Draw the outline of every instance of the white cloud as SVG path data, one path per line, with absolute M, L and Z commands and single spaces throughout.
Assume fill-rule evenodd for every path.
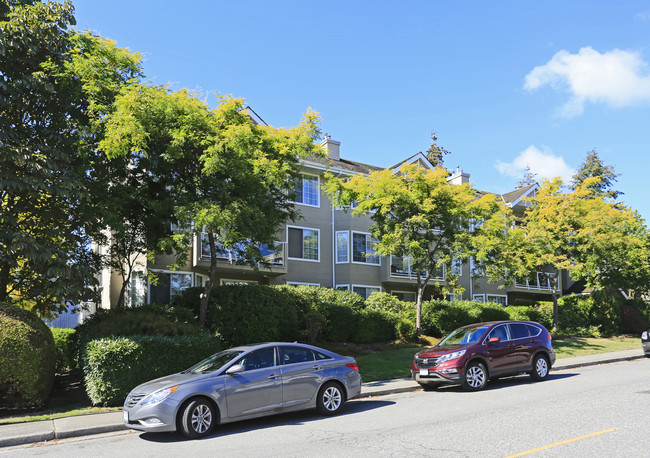
M 525 76 L 524 88 L 533 91 L 547 85 L 557 89 L 562 88 L 568 92 L 570 98 L 560 110 L 561 115 L 569 118 L 582 114 L 586 102 L 606 104 L 613 107 L 621 107 L 650 102 L 650 75 L 647 70 L 648 66 L 638 53 L 616 49 L 602 54 L 590 47 L 583 47 L 575 55 L 563 50 L 558 52 L 544 65 L 536 67 Z
M 638 21 L 645 22 L 646 22 L 650 21 L 650 12 L 646 11 L 644 12 L 642 12 L 635 15 L 634 19 Z
M 542 151 L 531 145 L 517 156 L 513 161 L 508 163 L 499 160 L 495 166 L 502 175 L 510 177 L 519 180 L 523 178 L 526 172 L 526 168 L 529 167 L 531 172 L 536 174 L 536 178 L 540 183 L 543 178 L 552 179 L 559 176 L 565 184 L 570 183 L 574 170 L 566 163 L 562 157 L 554 155 L 551 151 L 546 148 Z

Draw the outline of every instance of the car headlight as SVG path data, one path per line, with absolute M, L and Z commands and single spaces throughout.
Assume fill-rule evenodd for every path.
M 141 401 L 140 405 L 142 406 L 153 405 L 157 404 L 161 402 L 165 399 L 179 387 L 179 385 L 166 388 L 154 392 L 148 395 Z
M 462 350 L 455 352 L 446 354 L 442 356 L 438 359 L 438 364 L 440 364 L 447 361 L 457 359 L 461 357 L 465 354 L 466 350 Z
M 641 338 L 644 340 L 648 340 L 648 331 L 644 331 L 642 334 Z

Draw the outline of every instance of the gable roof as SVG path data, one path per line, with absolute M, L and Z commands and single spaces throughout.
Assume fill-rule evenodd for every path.
M 526 197 L 533 195 L 535 191 L 539 189 L 539 185 L 537 183 L 533 183 L 533 184 L 519 188 L 515 189 L 516 190 L 500 195 L 506 205 L 513 207 L 518 204 Z

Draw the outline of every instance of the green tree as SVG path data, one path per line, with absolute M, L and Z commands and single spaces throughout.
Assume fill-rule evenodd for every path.
M 432 141 L 432 143 L 426 152 L 426 157 L 429 161 L 434 167 L 443 166 L 444 159 L 444 155 L 450 154 L 450 152 L 437 144 L 438 138 L 435 131 L 433 131 L 430 136 Z
M 239 262 L 255 266 L 263 262 L 260 245 L 273 245 L 279 225 L 288 219 L 295 219 L 300 216 L 288 197 L 292 192 L 294 180 L 298 175 L 299 159 L 311 154 L 322 154 L 314 142 L 318 135 L 317 115 L 309 111 L 300 125 L 289 130 L 256 124 L 246 111 L 243 100 L 221 96 L 217 109 L 210 109 L 207 104 L 183 90 L 171 93 L 167 88 L 139 85 L 126 88 L 116 102 L 116 110 L 107 118 L 106 137 L 100 145 L 110 158 L 133 155 L 148 165 L 144 168 L 151 177 L 150 185 L 161 198 L 161 206 L 167 209 L 169 217 L 186 230 L 159 240 L 159 248 L 166 251 L 176 250 L 178 265 L 185 263 L 191 240 L 198 241 L 205 234 L 203 241 L 209 247 L 210 265 L 199 313 L 200 326 L 205 326 L 210 292 L 217 275 L 217 256 L 226 250 L 235 253 Z
M 537 173 L 532 172 L 530 165 L 526 165 L 525 169 L 525 173 L 521 180 L 518 183 L 518 187 L 523 187 L 531 185 L 537 183 Z
M 137 70 L 138 59 L 123 53 L 120 66 L 107 57 L 116 54 L 116 48 L 90 34 L 80 34 L 69 29 L 75 22 L 71 3 L 42 3 L 2 1 L 0 8 L 0 301 L 11 300 L 46 315 L 55 314 L 74 303 L 90 299 L 93 293 L 95 259 L 90 249 L 90 238 L 100 233 L 102 221 L 95 184 L 98 178 L 106 179 L 93 173 L 93 163 L 98 159 L 94 147 L 97 137 L 93 120 L 104 115 L 102 107 L 111 88 L 109 82 L 122 83 Z M 92 65 L 87 62 L 99 50 L 105 51 L 102 59 L 95 59 Z M 103 89 L 96 94 L 89 92 L 92 86 Z
M 623 193 L 619 191 L 612 189 L 620 174 L 616 173 L 613 166 L 604 164 L 602 160 L 600 159 L 596 150 L 592 149 L 587 155 L 580 167 L 574 174 L 570 185 L 570 190 L 575 190 L 586 181 L 589 177 L 596 177 L 600 180 L 592 180 L 590 186 L 591 193 L 597 195 L 603 195 L 614 200 L 618 198 Z
M 378 240 L 374 248 L 378 254 L 385 256 L 392 255 L 412 258 L 412 270 L 417 280 L 416 323 L 417 333 L 420 334 L 421 309 L 425 288 L 442 266 L 449 267 L 474 255 L 475 251 L 475 238 L 487 228 L 493 228 L 492 219 L 499 220 L 499 215 L 505 211 L 492 195 L 479 196 L 468 184 L 452 185 L 447 182 L 448 172 L 440 166 L 434 170 L 406 164 L 397 171 L 388 169 L 365 175 L 357 175 L 347 180 L 328 175 L 325 188 L 332 201 L 332 205 L 347 207 L 354 201 L 358 204 L 351 210 L 354 215 L 369 215 L 372 221 L 371 230 L 373 237 Z M 446 279 L 450 290 L 458 288 L 457 276 L 454 268 L 446 268 Z
M 550 266 L 556 273 L 550 277 L 554 304 L 553 329 L 558 327 L 557 295 L 557 272 L 566 269 L 575 280 L 584 279 L 588 287 L 601 288 L 621 288 L 644 292 L 650 288 L 650 277 L 647 272 L 650 267 L 649 234 L 642 220 L 636 212 L 607 200 L 604 195 L 594 195 L 593 190 L 599 178 L 588 178 L 572 192 L 563 192 L 561 180 L 545 181 L 521 220 L 508 231 L 506 237 L 500 237 L 499 243 L 493 243 L 490 249 L 482 250 L 477 256 L 486 264 L 486 274 L 492 278 L 512 281 L 516 278 L 525 278 L 532 272 Z

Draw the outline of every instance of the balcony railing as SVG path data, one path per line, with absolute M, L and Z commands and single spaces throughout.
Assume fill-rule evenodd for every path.
M 260 252 L 263 260 L 268 264 L 274 266 L 285 266 L 284 243 L 282 242 L 277 242 L 272 248 L 267 245 L 260 246 Z M 217 249 L 218 251 L 216 257 L 218 262 L 226 262 L 232 264 L 236 263 L 241 257 L 237 252 L 244 251 L 244 247 L 242 245 L 241 250 L 233 249 L 226 249 L 217 244 Z M 201 234 L 200 249 L 200 259 L 204 261 L 210 261 L 210 249 L 207 240 L 207 234 L 203 233 Z M 258 265 L 263 265 L 261 261 Z
M 528 279 L 517 279 L 515 282 L 515 286 L 521 288 L 531 289 L 538 290 L 551 290 L 551 282 L 548 273 L 539 271 L 535 273 L 535 275 Z
M 409 257 L 391 256 L 390 273 L 390 277 L 396 277 L 413 279 L 417 277 L 417 270 L 413 266 L 413 259 Z M 436 280 L 444 280 L 444 267 L 441 266 L 437 268 L 434 278 Z M 428 274 L 424 271 L 421 271 L 421 276 L 424 277 Z

